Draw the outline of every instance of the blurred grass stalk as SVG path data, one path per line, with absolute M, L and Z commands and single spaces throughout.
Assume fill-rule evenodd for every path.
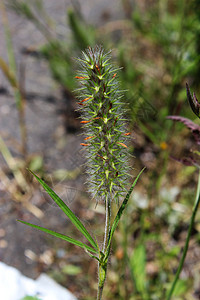
M 26 159 L 27 153 L 27 132 L 25 120 L 25 99 L 21 82 L 20 83 L 17 79 L 17 71 L 16 62 L 14 54 L 14 48 L 13 50 L 12 40 L 7 14 L 4 2 L 4 0 L 0 2 L 0 9 L 2 17 L 2 22 L 4 30 L 6 42 L 8 59 L 8 66 L 6 63 L 1 57 L 0 60 L 0 67 L 2 71 L 12 87 L 13 88 L 16 105 L 17 111 L 18 109 L 19 121 L 19 125 L 21 137 L 21 143 L 22 153 L 24 157 L 24 159 Z
M 177 283 L 179 279 L 180 274 L 182 270 L 187 253 L 192 230 L 193 228 L 195 219 L 199 204 L 200 200 L 200 169 L 199 171 L 198 182 L 196 196 L 193 208 L 193 210 L 191 218 L 189 227 L 185 244 L 183 251 L 183 252 L 174 280 L 167 296 L 167 300 L 171 300 L 171 299 Z

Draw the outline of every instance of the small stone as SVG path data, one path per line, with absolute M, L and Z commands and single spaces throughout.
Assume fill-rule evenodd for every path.
M 41 262 L 47 264 L 45 265 L 50 265 L 52 264 L 54 259 L 53 254 L 51 250 L 46 250 L 45 252 L 41 254 L 39 258 Z
M 8 242 L 7 241 L 2 239 L 1 241 L 0 239 L 0 248 L 7 248 L 8 244 Z
M 37 256 L 32 250 L 28 249 L 27 248 L 24 252 L 25 256 L 30 259 L 30 260 L 35 261 L 37 260 Z

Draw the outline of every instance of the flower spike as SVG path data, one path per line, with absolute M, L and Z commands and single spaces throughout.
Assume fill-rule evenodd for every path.
M 119 89 L 119 83 L 117 77 L 117 71 L 110 61 L 110 53 L 105 53 L 102 47 L 97 46 L 93 48 L 89 48 L 83 53 L 83 57 L 79 60 L 81 69 L 77 78 L 82 79 L 81 84 L 81 95 L 79 94 L 83 100 L 79 101 L 79 109 L 82 114 L 82 119 L 81 123 L 83 126 L 85 136 L 84 141 L 90 140 L 90 144 L 84 143 L 80 143 L 86 150 L 88 180 L 89 184 L 89 189 L 92 194 L 98 200 L 115 199 L 116 203 L 119 203 L 119 198 L 125 191 L 124 187 L 128 178 L 129 170 L 128 161 L 127 157 L 128 153 L 126 144 L 128 141 L 130 133 L 127 130 L 123 115 L 125 115 L 124 106 L 122 102 L 122 93 Z

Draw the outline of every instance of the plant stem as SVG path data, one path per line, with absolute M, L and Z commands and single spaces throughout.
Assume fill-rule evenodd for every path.
M 98 281 L 98 285 L 97 300 L 101 300 L 105 281 L 106 277 L 107 265 L 107 257 L 104 261 L 105 256 L 104 256 L 106 252 L 108 244 L 109 235 L 111 219 L 111 202 L 109 197 L 106 197 L 106 204 L 105 202 L 106 210 L 105 229 L 104 237 L 103 252 L 103 256 L 101 260 L 100 258 L 99 265 L 98 274 L 99 278 Z
M 184 261 L 185 260 L 189 244 L 191 234 L 195 219 L 195 218 L 200 200 L 200 170 L 199 173 L 197 189 L 195 203 L 194 203 L 192 216 L 190 222 L 190 223 L 186 240 L 183 252 L 178 269 L 177 270 L 175 278 L 170 290 L 167 297 L 167 300 L 170 300 L 174 291 L 176 285 L 179 278 L 179 276 L 183 267 Z
M 97 300 L 101 300 L 102 299 L 103 285 L 101 288 L 98 283 L 98 289 L 97 296 Z
M 104 242 L 103 249 L 103 253 L 105 253 L 107 247 L 108 241 L 108 237 L 110 229 L 111 215 L 110 199 L 108 196 L 106 199 L 106 213 L 105 228 Z

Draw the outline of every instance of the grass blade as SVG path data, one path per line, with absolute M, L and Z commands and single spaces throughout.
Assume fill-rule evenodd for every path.
M 98 247 L 96 243 L 91 236 L 87 230 L 81 222 L 76 216 L 69 208 L 59 197 L 48 185 L 35 174 L 31 171 L 30 171 L 38 181 L 43 187 L 49 195 L 62 210 L 76 227 L 87 239 L 94 248 L 94 249 L 98 251 Z
M 64 240 L 70 243 L 78 246 L 85 249 L 86 250 L 93 253 L 98 253 L 98 251 L 83 243 L 67 236 L 56 232 L 39 226 L 23 221 L 19 220 L 16 221 L 20 221 L 19 222 L 34 228 L 49 234 L 56 237 Z
M 2 58 L 1 56 L 0 59 L 0 67 L 5 76 L 13 88 L 16 89 L 18 88 L 18 84 L 14 74 L 6 63 Z
M 125 208 L 127 204 L 131 194 L 140 176 L 143 172 L 145 168 L 143 168 L 138 175 L 134 181 L 125 198 L 119 209 L 114 221 L 111 228 L 109 236 L 109 239 L 105 256 L 107 258 L 109 254 L 110 250 L 111 243 L 112 237 L 114 233 L 116 228 L 117 228 L 119 221 Z
M 144 300 L 147 299 L 146 292 L 146 282 L 147 284 L 146 277 L 146 250 L 144 244 L 141 243 L 141 244 L 136 247 L 133 251 L 131 255 L 130 262 L 130 266 L 132 274 L 134 280 L 134 284 L 137 291 L 141 295 Z

